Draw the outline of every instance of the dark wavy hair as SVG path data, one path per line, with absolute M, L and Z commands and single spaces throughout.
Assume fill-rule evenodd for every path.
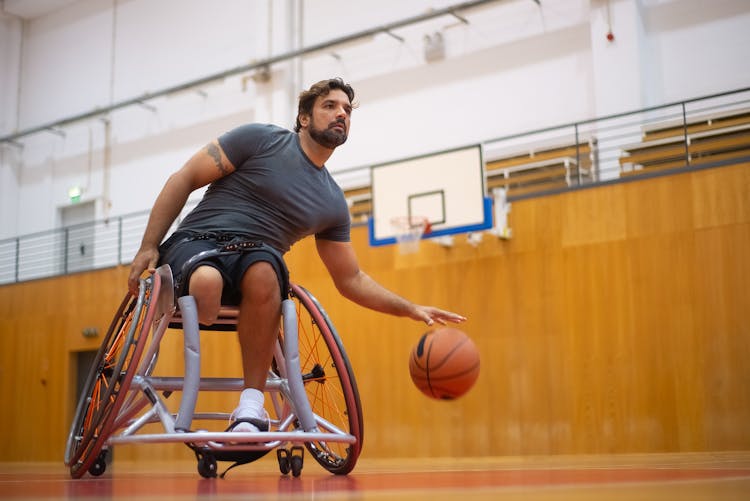
M 304 91 L 300 94 L 298 104 L 298 112 L 294 131 L 299 132 L 301 128 L 299 117 L 304 114 L 311 115 L 317 97 L 329 95 L 330 91 L 335 89 L 342 90 L 348 97 L 352 107 L 356 107 L 354 101 L 355 93 L 352 87 L 339 77 L 320 81 L 312 85 L 309 90 Z

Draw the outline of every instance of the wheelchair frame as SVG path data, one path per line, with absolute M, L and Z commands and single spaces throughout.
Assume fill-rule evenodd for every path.
M 126 295 L 113 320 L 91 368 L 72 423 L 66 446 L 65 461 L 73 478 L 80 478 L 88 472 L 96 477 L 105 472 L 108 449 L 116 444 L 183 442 L 193 450 L 197 458 L 199 474 L 206 478 L 217 477 L 217 461 L 230 461 L 241 464 L 253 461 L 276 449 L 281 473 L 299 476 L 303 467 L 304 446 L 322 467 L 334 474 L 348 474 L 354 467 L 362 447 L 363 425 L 360 399 L 352 370 L 340 339 L 322 306 L 307 290 L 295 284 L 291 284 L 291 297 L 282 301 L 282 324 L 265 388 L 267 407 L 271 407 L 269 432 L 193 431 L 192 420 L 230 420 L 227 412 L 195 412 L 199 391 L 242 391 L 242 378 L 205 378 L 200 376 L 200 330 L 236 330 L 238 308 L 222 307 L 217 323 L 207 328 L 199 326 L 194 297 L 178 297 L 179 312 L 175 306 L 172 273 L 168 265 L 162 265 L 149 278 L 141 279 L 138 297 Z M 183 376 L 151 376 L 158 359 L 159 343 L 168 328 L 183 328 L 185 371 Z M 164 401 L 174 392 L 182 392 L 179 409 L 174 415 Z M 138 433 L 149 423 L 161 423 L 164 433 Z

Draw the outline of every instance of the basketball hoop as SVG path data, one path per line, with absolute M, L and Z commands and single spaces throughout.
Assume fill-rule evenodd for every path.
M 394 231 L 397 243 L 401 254 L 408 254 L 418 252 L 421 237 L 426 233 L 430 233 L 430 224 L 426 217 L 419 216 L 400 216 L 391 219 L 391 225 Z

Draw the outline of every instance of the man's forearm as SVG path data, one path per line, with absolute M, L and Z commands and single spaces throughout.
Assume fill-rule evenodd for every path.
M 399 316 L 410 316 L 414 306 L 411 302 L 392 292 L 381 285 L 361 270 L 358 275 L 340 288 L 340 293 L 352 301 L 364 307 L 383 313 Z

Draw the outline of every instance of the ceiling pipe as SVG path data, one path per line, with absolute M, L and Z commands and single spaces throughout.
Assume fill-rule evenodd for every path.
M 394 36 L 390 31 L 445 15 L 455 16 L 455 12 L 464 10 L 495 2 L 501 0 L 474 0 L 460 3 L 383 25 L 302 48 L 293 50 L 249 64 L 240 66 L 181 84 L 120 101 L 105 107 L 96 108 L 86 112 L 74 115 L 48 123 L 20 130 L 0 138 L 0 142 L 13 142 L 25 136 L 88 119 L 104 116 L 113 111 L 135 105 L 142 106 L 146 100 L 165 96 L 187 90 L 221 80 L 227 77 L 258 69 L 290 59 L 325 50 L 335 46 L 374 36 L 380 33 L 385 33 Z

